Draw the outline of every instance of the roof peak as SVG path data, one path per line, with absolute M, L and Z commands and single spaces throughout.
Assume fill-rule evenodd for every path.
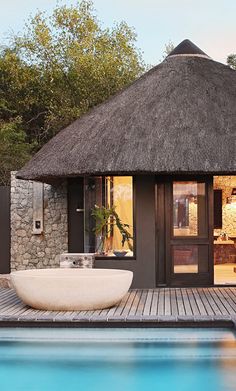
M 199 56 L 208 58 L 210 57 L 197 46 L 191 41 L 189 39 L 185 39 L 170 52 L 167 57 L 176 56 Z

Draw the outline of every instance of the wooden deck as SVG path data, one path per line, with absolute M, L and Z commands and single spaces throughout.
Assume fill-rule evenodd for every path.
M 105 326 L 105 327 L 121 325 L 127 327 L 138 324 L 139 327 L 154 326 L 154 327 L 169 326 L 216 326 L 223 325 L 234 326 L 236 323 L 236 288 L 166 288 L 143 290 L 131 290 L 121 302 L 118 306 L 109 309 L 93 311 L 70 311 L 64 312 L 35 310 L 23 304 L 12 289 L 0 288 L 0 327 L 9 326 L 32 326 L 37 327 L 41 325 L 55 327 L 59 326 L 82 327 L 93 326 L 91 327 Z

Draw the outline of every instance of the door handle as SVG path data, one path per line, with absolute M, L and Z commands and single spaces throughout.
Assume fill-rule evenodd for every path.
M 78 208 L 77 207 L 76 212 L 84 212 L 84 209 L 80 209 Z

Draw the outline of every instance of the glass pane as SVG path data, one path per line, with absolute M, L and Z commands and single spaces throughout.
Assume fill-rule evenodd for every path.
M 193 236 L 204 235 L 207 229 L 206 218 L 205 193 L 205 183 L 199 183 L 195 181 L 183 182 L 173 182 L 173 230 L 174 236 Z
M 189 273 L 208 272 L 208 246 L 204 245 L 177 245 L 172 247 L 173 269 L 174 273 Z
M 86 179 L 85 192 L 85 251 L 96 252 L 101 255 L 122 257 L 127 256 L 133 256 L 133 182 L 132 177 L 118 176 L 108 176 L 106 177 L 97 177 Z

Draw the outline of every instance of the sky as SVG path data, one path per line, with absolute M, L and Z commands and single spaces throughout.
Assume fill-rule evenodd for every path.
M 171 41 L 176 45 L 186 38 L 191 40 L 211 57 L 216 60 L 225 63 L 228 54 L 236 52 L 236 25 L 235 21 L 236 9 L 236 0 L 94 0 L 94 5 L 97 12 L 98 16 L 104 27 L 108 27 L 125 19 L 128 25 L 134 27 L 137 34 L 137 45 L 142 51 L 144 60 L 147 64 L 154 65 L 161 61 L 164 49 L 166 44 Z M 57 3 L 62 4 L 74 4 L 77 2 L 73 0 L 0 0 L 0 39 L 1 43 L 5 43 L 10 31 L 17 33 L 21 31 L 25 22 L 30 14 L 34 14 L 37 10 L 44 10 L 50 13 Z

